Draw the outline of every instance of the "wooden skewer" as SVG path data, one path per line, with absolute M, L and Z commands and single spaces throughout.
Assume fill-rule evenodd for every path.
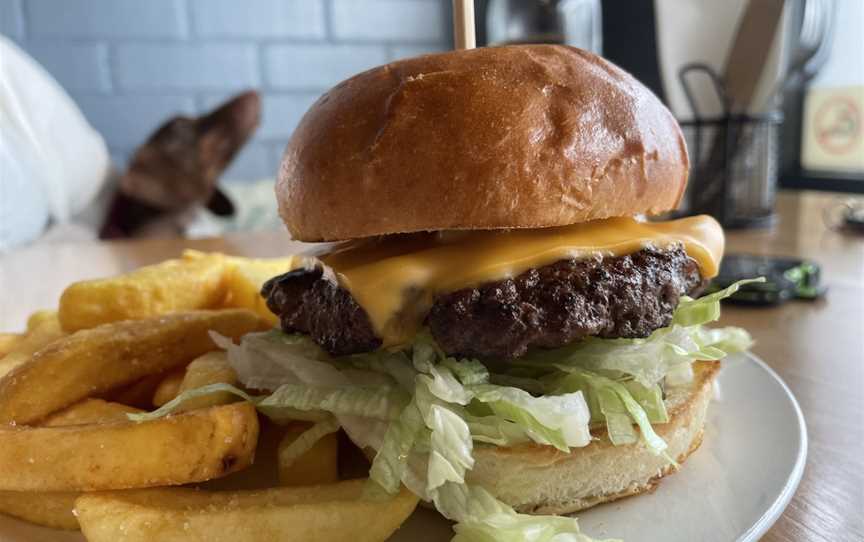
M 472 49 L 476 47 L 475 27 L 474 18 L 474 4 L 473 0 L 452 0 L 453 12 L 453 17 L 454 43 L 455 49 Z

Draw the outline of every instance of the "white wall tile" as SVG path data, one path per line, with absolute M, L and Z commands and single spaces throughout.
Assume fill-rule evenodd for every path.
M 326 30 L 323 0 L 256 0 L 249 2 L 233 0 L 191 0 L 190 6 L 193 31 L 196 35 L 204 37 L 292 38 L 324 38 Z
M 68 91 L 87 91 L 106 92 L 110 90 L 110 82 L 108 65 L 107 48 L 104 44 L 56 43 L 43 43 L 27 45 L 27 52 L 37 60 Z
M 251 44 L 220 43 L 196 44 L 162 44 L 137 43 L 119 45 L 112 61 L 118 88 L 126 90 L 237 89 L 256 87 L 259 83 L 257 49 Z
M 0 3 L 0 34 L 13 39 L 18 40 L 24 36 L 24 21 L 21 0 L 2 0 Z
M 446 4 L 437 0 L 333 0 L 332 24 L 335 38 L 342 39 L 380 41 L 413 41 L 430 42 L 443 40 L 446 33 L 444 17 Z
M 384 45 L 278 45 L 268 47 L 264 52 L 265 78 L 266 82 L 276 88 L 297 89 L 325 89 L 356 73 L 386 62 L 387 58 L 386 49 Z
M 184 37 L 187 33 L 185 5 L 182 0 L 27 0 L 28 28 L 32 37 L 74 37 L 91 38 L 95 37 L 136 38 L 175 38 Z

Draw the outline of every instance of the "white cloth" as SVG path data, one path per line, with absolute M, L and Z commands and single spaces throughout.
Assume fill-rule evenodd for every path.
M 110 172 L 110 160 L 104 140 L 89 124 L 75 103 L 50 74 L 8 39 L 0 36 L 0 252 L 38 238 L 49 223 L 63 224 L 93 201 Z

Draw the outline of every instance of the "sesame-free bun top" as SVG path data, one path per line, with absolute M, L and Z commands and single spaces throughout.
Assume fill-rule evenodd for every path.
M 363 72 L 335 86 L 316 101 L 301 120 L 283 156 L 276 189 L 281 215 L 294 239 L 305 241 L 333 241 L 404 232 L 469 229 L 531 228 L 567 225 L 601 218 L 659 213 L 676 208 L 685 188 L 689 165 L 685 143 L 674 117 L 650 91 L 624 71 L 592 53 L 566 46 L 529 45 L 463 50 L 401 60 Z

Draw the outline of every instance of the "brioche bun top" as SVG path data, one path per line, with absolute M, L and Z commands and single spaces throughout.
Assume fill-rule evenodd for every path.
M 676 208 L 686 185 L 689 165 L 685 143 L 675 118 L 649 90 L 624 71 L 592 53 L 566 46 L 529 45 L 462 50 L 401 60 L 360 73 L 329 90 L 308 110 L 294 133 L 282 158 L 276 190 L 281 215 L 294 239 L 305 241 L 332 241 L 417 231 L 552 227 L 611 217 L 661 213 Z

